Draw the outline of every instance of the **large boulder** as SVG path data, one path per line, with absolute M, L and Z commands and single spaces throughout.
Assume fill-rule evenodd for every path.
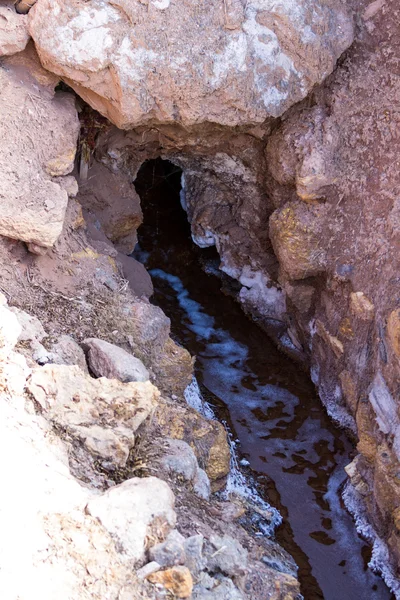
M 90 4 L 77 0 L 39 0 L 30 12 L 30 31 L 43 64 L 49 70 L 63 77 L 86 101 L 120 127 L 128 129 L 146 122 L 179 122 L 187 126 L 207 121 L 230 126 L 263 123 L 268 116 L 277 117 L 293 104 L 304 98 L 316 83 L 320 82 L 332 71 L 339 56 L 351 44 L 353 37 L 352 24 L 341 3 L 337 1 L 298 0 L 290 3 L 263 2 L 259 0 L 214 0 L 210 2 L 157 0 L 107 0 L 93 0 Z

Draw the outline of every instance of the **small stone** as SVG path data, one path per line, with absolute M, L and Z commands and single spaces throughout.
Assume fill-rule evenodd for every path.
M 153 573 L 160 570 L 161 565 L 155 561 L 153 561 L 148 563 L 144 566 L 136 571 L 136 576 L 137 576 L 139 580 L 143 580 Z
M 227 575 L 233 576 L 242 575 L 246 573 L 247 560 L 248 552 L 237 540 L 228 535 L 221 536 L 211 535 L 210 542 L 215 549 L 208 557 L 208 567 L 212 570 L 221 571 Z
M 161 460 L 161 465 L 165 471 L 180 475 L 187 481 L 193 481 L 197 474 L 198 470 L 198 466 L 197 459 L 192 449 L 185 441 L 176 439 L 166 439 L 167 450 Z
M 188 598 L 191 596 L 193 588 L 193 581 L 192 576 L 188 568 L 184 566 L 176 566 L 164 571 L 159 571 L 147 577 L 149 581 L 154 584 L 158 583 L 173 593 L 178 598 Z
M 201 498 L 205 500 L 209 500 L 211 492 L 211 488 L 210 481 L 207 474 L 204 470 L 199 468 L 193 481 L 193 489 L 196 495 Z
M 203 555 L 203 550 L 204 538 L 202 534 L 198 534 L 185 539 L 184 546 L 186 557 L 185 563 L 189 570 L 196 578 L 200 572 L 204 570 L 206 566 L 206 560 Z
M 123 382 L 145 381 L 149 380 L 149 373 L 141 361 L 123 349 L 115 345 L 99 339 L 93 338 L 89 338 L 83 341 L 83 346 L 87 351 L 88 361 L 91 371 L 98 377 L 106 377 L 110 379 L 117 379 Z
M 207 576 L 202 578 L 201 582 L 197 585 L 195 587 L 193 591 L 192 600 L 243 600 L 243 596 L 233 583 L 232 580 L 225 577 L 219 577 L 218 579 Z
M 149 549 L 149 554 L 150 558 L 160 564 L 161 567 L 171 567 L 177 565 L 184 565 L 186 561 L 186 557 L 184 545 L 185 539 L 177 530 L 173 530 L 169 534 L 164 542 L 156 545 Z
M 373 319 L 375 310 L 374 304 L 367 298 L 363 292 L 354 292 L 350 294 L 350 308 L 354 315 L 363 320 L 368 321 Z

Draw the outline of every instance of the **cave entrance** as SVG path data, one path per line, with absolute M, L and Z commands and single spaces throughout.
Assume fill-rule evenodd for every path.
M 196 356 L 195 374 L 204 397 L 217 415 L 228 422 L 244 465 L 259 486 L 260 495 L 280 511 L 284 521 L 276 531 L 276 538 L 296 560 L 303 595 L 307 600 L 347 598 L 388 598 L 388 593 L 381 579 L 364 566 L 364 558 L 369 549 L 357 534 L 353 521 L 342 505 L 340 491 L 345 477 L 344 468 L 351 460 L 353 446 L 344 433 L 332 423 L 317 397 L 309 377 L 290 360 L 279 352 L 264 332 L 246 316 L 230 293 L 221 293 L 222 281 L 218 268 L 219 260 L 215 248 L 201 249 L 192 242 L 181 185 L 182 170 L 171 162 L 158 159 L 145 162 L 138 173 L 135 186 L 140 197 L 144 220 L 138 231 L 138 243 L 134 256 L 146 266 L 152 277 L 154 288 L 153 302 L 160 306 L 171 320 L 172 337 Z M 252 523 L 251 527 L 268 530 L 268 524 Z M 271 520 L 277 514 L 271 508 Z

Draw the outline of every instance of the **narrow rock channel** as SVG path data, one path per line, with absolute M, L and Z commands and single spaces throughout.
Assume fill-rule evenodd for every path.
M 293 556 L 298 564 L 303 596 L 306 600 L 373 599 L 390 599 L 391 595 L 381 579 L 368 568 L 371 549 L 357 534 L 353 521 L 342 504 L 341 493 L 345 478 L 344 468 L 351 460 L 354 453 L 353 444 L 342 431 L 333 424 L 316 395 L 308 376 L 295 364 L 279 352 L 257 325 L 248 320 L 229 292 L 229 284 L 221 282 L 218 270 L 218 257 L 211 251 L 200 250 L 192 242 L 186 215 L 180 204 L 180 170 L 170 163 L 159 160 L 145 162 L 134 184 L 141 198 L 144 221 L 138 232 L 139 241 L 134 256 L 146 265 L 152 276 L 155 291 L 153 302 L 160 306 L 171 319 L 173 338 L 197 357 L 195 373 L 204 395 L 220 418 L 225 419 L 238 440 L 242 466 L 250 468 L 263 488 L 267 499 L 283 515 L 283 522 L 276 532 L 277 539 Z

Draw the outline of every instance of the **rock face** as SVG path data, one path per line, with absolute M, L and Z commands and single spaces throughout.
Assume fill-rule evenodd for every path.
M 52 246 L 62 231 L 68 200 L 68 193 L 51 178 L 66 175 L 73 169 L 79 126 L 73 97 L 69 94 L 61 93 L 53 94 L 52 90 L 35 78 L 35 72 L 31 75 L 26 76 L 26 69 L 21 65 L 25 72 L 25 76 L 14 74 L 7 68 L 0 69 L 0 84 L 2 91 L 2 117 L 0 125 L 0 164 L 2 175 L 0 185 L 0 234 L 44 247 Z M 29 66 L 32 60 L 32 51 L 26 55 Z M 40 77 L 43 70 L 37 63 L 36 69 Z M 18 123 L 14 120 L 18 114 Z
M 262 123 L 269 116 L 277 117 L 293 104 L 305 97 L 314 84 L 322 81 L 332 70 L 338 57 L 352 43 L 353 33 L 351 21 L 339 2 L 298 1 L 295 5 L 236 0 L 214 1 L 202 4 L 191 0 L 179 3 L 168 0 L 133 1 L 117 0 L 92 2 L 87 7 L 76 0 L 39 0 L 30 12 L 30 31 L 44 66 L 67 80 L 82 97 L 119 127 L 128 129 L 141 124 L 179 122 L 188 126 L 206 121 L 230 126 Z
M 110 379 L 117 379 L 123 382 L 144 381 L 149 380 L 149 374 L 142 362 L 121 348 L 99 339 L 91 338 L 84 340 L 83 344 L 88 353 L 88 359 L 89 365 L 93 373 L 99 377 L 106 377 Z

